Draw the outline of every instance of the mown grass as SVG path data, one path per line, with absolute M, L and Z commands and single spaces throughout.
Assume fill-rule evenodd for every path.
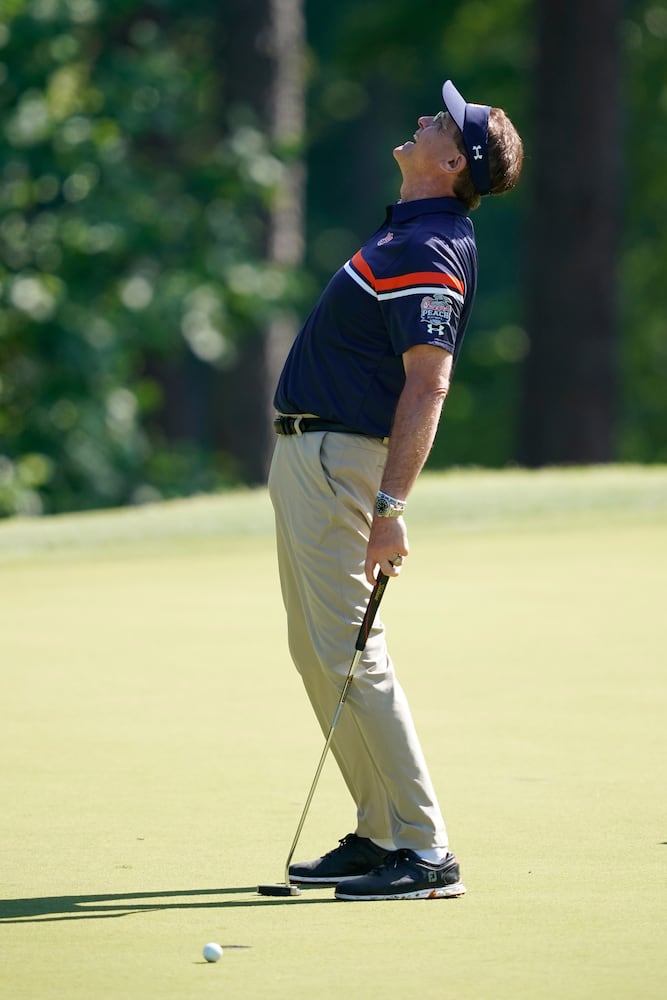
M 394 658 L 411 702 L 469 892 L 461 900 L 420 903 L 342 904 L 318 889 L 292 901 L 260 898 L 256 883 L 278 880 L 321 748 L 321 738 L 289 661 L 274 561 L 270 507 L 264 490 L 121 511 L 0 524 L 1 643 L 3 740 L 0 903 L 3 942 L 2 995 L 13 998 L 275 997 L 452 998 L 467 1000 L 664 997 L 667 983 L 663 937 L 666 845 L 665 602 L 667 583 L 667 469 L 606 469 L 423 476 L 410 503 L 411 557 L 382 604 Z M 298 852 L 310 857 L 353 828 L 352 808 L 332 762 L 328 762 Z M 227 951 L 215 967 L 201 963 L 201 946 L 217 939 Z

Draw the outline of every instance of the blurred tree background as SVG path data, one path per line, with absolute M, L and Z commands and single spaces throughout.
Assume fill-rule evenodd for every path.
M 478 299 L 431 465 L 607 461 L 667 461 L 667 347 L 662 270 L 667 254 L 662 165 L 665 155 L 667 6 L 658 0 L 579 5 L 572 0 L 454 0 L 443 6 L 424 0 L 340 0 L 335 6 L 308 0 L 150 0 L 0 0 L 0 514 L 37 514 L 141 502 L 263 480 L 270 452 L 270 395 L 288 343 L 328 277 L 381 221 L 385 205 L 398 197 L 399 176 L 390 151 L 414 131 L 416 116 L 438 108 L 441 82 L 450 75 L 468 98 L 505 107 L 526 139 L 527 159 L 523 184 L 505 199 L 488 199 L 474 217 L 482 263 Z M 550 426 L 583 426 L 599 392 L 604 394 L 605 451 L 576 443 L 554 451 Z M 605 179 L 597 243 L 581 239 L 599 180 Z M 599 379 L 594 347 L 579 350 L 587 326 L 601 327 Z M 610 116 L 599 105 L 604 74 L 614 73 Z M 541 440 L 526 446 L 526 426 L 546 428 Z M 597 313 L 589 307 L 604 296 L 612 308 Z M 541 387 L 531 401 L 525 386 Z

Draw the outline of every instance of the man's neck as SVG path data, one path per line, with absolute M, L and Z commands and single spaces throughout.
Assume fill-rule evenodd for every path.
M 426 179 L 416 178 L 414 179 L 404 179 L 400 189 L 400 201 L 404 202 L 430 198 L 457 197 L 449 185 L 443 185 L 441 182 L 435 183 Z

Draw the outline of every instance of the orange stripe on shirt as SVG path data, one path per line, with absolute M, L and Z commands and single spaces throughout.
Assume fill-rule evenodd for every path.
M 359 251 L 351 258 L 351 263 L 370 284 L 375 288 L 376 280 L 372 271 L 362 256 L 361 251 Z
M 413 285 L 437 284 L 453 288 L 462 294 L 465 294 L 465 286 L 462 281 L 444 272 L 416 272 L 385 279 L 376 279 L 371 269 L 363 257 L 360 250 L 351 259 L 352 264 L 372 286 L 376 292 L 408 288 Z

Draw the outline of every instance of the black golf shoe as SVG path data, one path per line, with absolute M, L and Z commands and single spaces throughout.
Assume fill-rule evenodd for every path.
M 388 856 L 388 852 L 374 844 L 371 840 L 350 833 L 339 842 L 339 846 L 321 857 L 311 861 L 291 865 L 289 869 L 290 881 L 295 883 L 317 885 L 335 885 L 343 879 L 353 876 L 365 875 L 378 865 Z
M 467 891 L 460 880 L 459 866 L 455 856 L 450 851 L 442 863 L 435 864 L 422 860 L 413 850 L 401 849 L 388 855 L 384 862 L 365 875 L 343 879 L 337 885 L 335 893 L 336 898 L 349 901 L 403 899 L 429 899 L 461 896 Z

